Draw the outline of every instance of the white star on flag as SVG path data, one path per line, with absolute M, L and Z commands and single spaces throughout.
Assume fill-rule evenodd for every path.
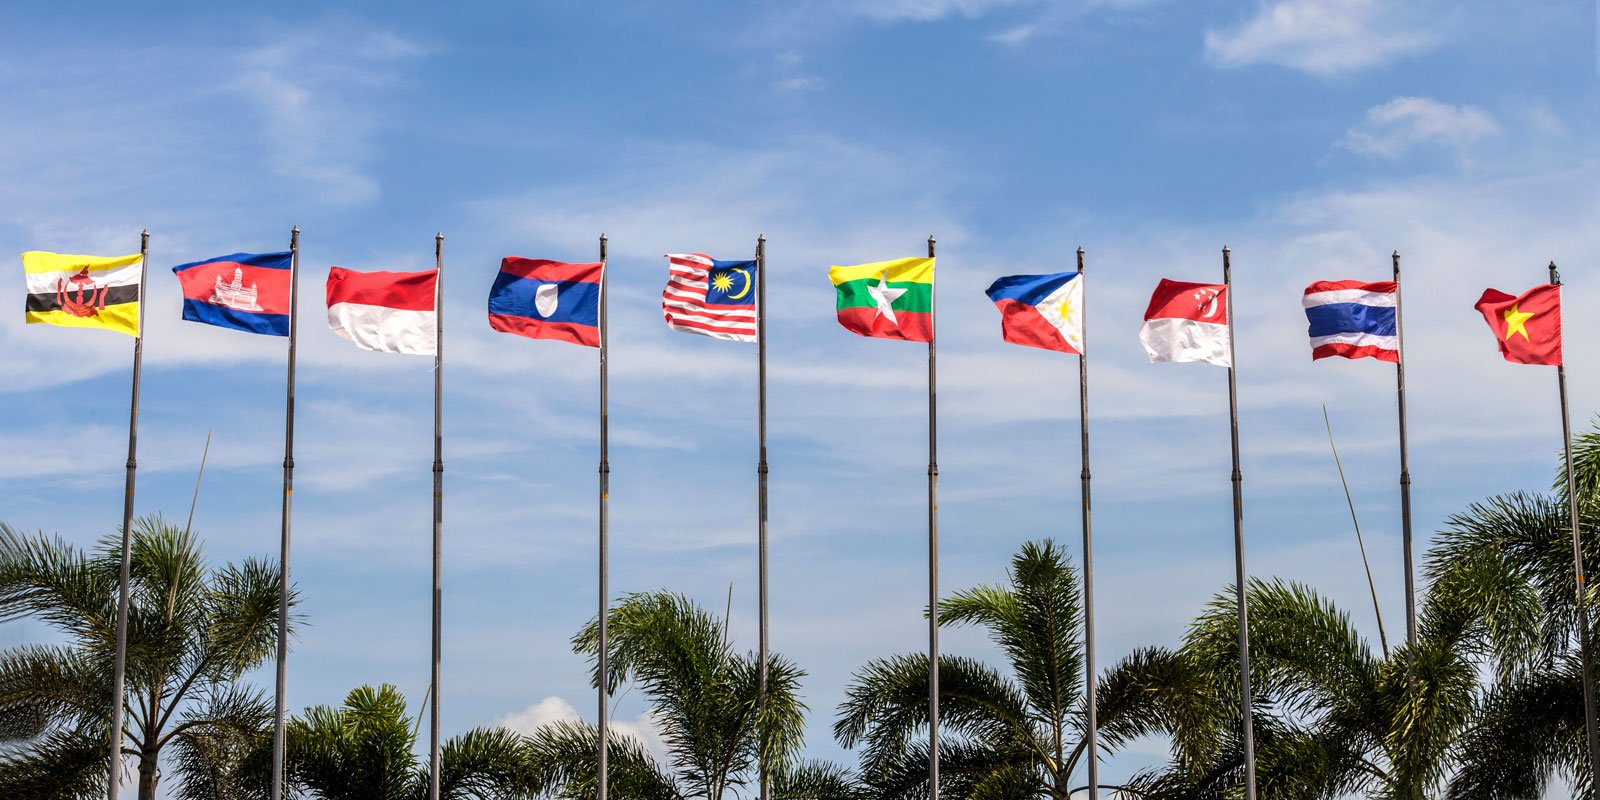
M 892 306 L 894 301 L 906 293 L 907 289 L 903 288 L 892 288 L 887 286 L 887 270 L 885 270 L 880 278 L 880 284 L 868 287 L 868 292 L 877 304 L 877 315 L 887 317 L 891 323 L 898 324 Z

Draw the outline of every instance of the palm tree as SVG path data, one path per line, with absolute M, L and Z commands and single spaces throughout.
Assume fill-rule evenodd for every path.
M 953 798 L 1028 797 L 1067 798 L 1072 792 L 1071 775 L 1084 761 L 1086 747 L 1079 581 L 1065 553 L 1048 539 L 1024 544 L 1012 563 L 1008 585 L 987 585 L 959 592 L 940 602 L 940 625 L 981 625 L 1007 657 L 1015 680 L 973 658 L 940 655 L 940 729 L 953 735 L 940 741 L 940 795 Z M 928 795 L 928 662 L 926 654 L 905 654 L 872 661 L 856 673 L 834 727 L 835 739 L 848 748 L 862 747 L 860 774 L 875 796 L 889 800 L 909 800 Z M 1136 654 L 1108 674 L 1097 704 L 1100 740 L 1105 750 L 1114 750 L 1136 736 L 1176 725 L 1175 720 L 1192 714 L 1204 700 L 1193 670 L 1151 651 Z
M 1481 664 L 1514 661 L 1519 647 L 1501 633 L 1526 614 L 1525 607 L 1477 607 L 1458 591 L 1436 584 L 1423 601 L 1416 647 L 1405 645 L 1385 654 L 1374 653 L 1344 613 L 1309 587 L 1277 581 L 1252 581 L 1249 592 L 1252 680 L 1255 698 L 1258 781 L 1262 795 L 1277 798 L 1330 798 L 1352 794 L 1400 800 L 1434 795 L 1450 775 L 1454 751 L 1482 696 L 1477 674 Z M 1239 785 L 1238 702 L 1223 703 L 1212 716 L 1231 721 L 1229 729 L 1194 759 L 1188 769 L 1171 768 L 1142 782 L 1154 797 L 1215 797 Z M 1192 625 L 1183 647 L 1186 655 L 1209 670 L 1219 698 L 1237 698 L 1238 630 L 1233 591 L 1219 594 Z M 1200 791 L 1208 782 L 1216 791 Z
M 608 614 L 607 693 L 612 694 L 623 681 L 631 682 L 649 701 L 667 753 L 665 763 L 657 759 L 636 739 L 608 730 L 608 793 L 618 800 L 721 800 L 728 792 L 749 793 L 758 782 L 764 753 L 775 800 L 833 800 L 854 798 L 856 790 L 846 771 L 830 764 L 800 761 L 805 706 L 799 698 L 799 681 L 805 674 L 782 656 L 769 656 L 767 699 L 763 708 L 759 688 L 759 658 L 735 652 L 728 641 L 727 624 L 681 595 L 653 592 L 626 596 Z M 580 800 L 596 796 L 598 733 L 592 725 L 557 721 L 540 727 L 529 738 L 531 778 L 529 786 L 536 794 L 568 800 Z M 592 619 L 572 640 L 574 651 L 598 660 L 598 622 Z
M 407 716 L 405 699 L 395 687 L 386 684 L 379 687 L 363 686 L 349 692 L 341 709 L 316 706 L 288 720 L 285 735 L 285 785 L 291 795 L 329 800 L 423 800 L 429 796 L 429 765 L 414 753 L 419 721 Z M 441 744 L 439 800 L 492 800 L 527 797 L 526 749 L 521 736 L 501 728 L 477 728 Z M 209 752 L 186 751 L 179 764 L 186 777 L 183 800 L 252 800 L 269 797 L 272 741 L 271 731 L 261 731 L 246 752 L 225 747 L 214 759 Z
M 267 660 L 274 652 L 280 576 L 276 564 L 259 558 L 213 568 L 206 563 L 199 537 L 153 516 L 137 520 L 132 537 L 126 671 L 124 754 L 137 765 L 139 800 L 154 800 L 162 755 L 167 745 L 254 734 L 271 715 L 259 691 L 236 684 L 242 674 Z M 28 797 L 64 799 L 97 796 L 104 788 L 121 555 L 120 536 L 106 537 L 95 551 L 82 551 L 56 536 L 27 535 L 0 523 L 0 620 L 38 619 L 62 633 L 66 643 L 26 645 L 0 652 L 0 785 Z
M 1448 519 L 1446 533 L 1429 554 L 1427 569 L 1433 584 L 1483 608 L 1508 609 L 1498 635 L 1515 649 L 1512 658 L 1501 659 L 1480 715 L 1462 742 L 1459 772 L 1451 784 L 1448 797 L 1491 800 L 1537 796 L 1558 775 L 1574 786 L 1580 795 L 1591 793 L 1593 785 L 1585 736 L 1576 587 L 1565 464 L 1556 474 L 1555 492 L 1548 495 L 1521 492 L 1491 497 Z M 1575 438 L 1574 470 L 1580 509 L 1580 535 L 1585 564 L 1591 573 L 1600 565 L 1600 534 L 1594 523 L 1600 512 L 1600 430 L 1589 430 Z M 1590 643 L 1600 643 L 1593 605 L 1597 595 L 1590 590 Z

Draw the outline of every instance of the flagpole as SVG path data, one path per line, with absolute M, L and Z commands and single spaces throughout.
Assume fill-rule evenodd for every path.
M 1088 408 L 1088 377 L 1086 363 L 1086 345 L 1087 335 L 1086 312 L 1085 251 L 1081 246 L 1077 251 L 1077 262 L 1080 284 L 1084 291 L 1083 307 L 1078 312 L 1083 334 L 1079 347 L 1080 407 L 1080 433 L 1082 453 L 1081 493 L 1084 578 L 1083 585 L 1085 608 L 1085 668 L 1086 684 L 1088 783 L 1091 800 L 1098 800 L 1098 761 L 1097 680 L 1095 671 L 1093 570 L 1091 524 L 1091 476 L 1089 455 Z M 1056 743 L 1058 765 L 1062 757 L 1059 735 Z
M 108 760 L 109 783 L 108 798 L 117 800 L 120 789 L 123 716 L 131 551 L 131 531 L 135 490 L 138 406 L 140 395 L 149 232 L 146 228 L 141 234 L 141 273 L 138 300 L 138 326 L 134 344 L 132 391 L 131 395 L 128 456 L 126 466 L 116 638 Z
M 609 465 L 607 459 L 608 442 L 607 325 L 607 238 L 603 232 L 599 239 L 602 269 L 598 319 L 600 337 L 599 360 L 600 418 L 598 585 L 599 589 L 598 642 L 598 761 L 597 800 L 607 800 L 608 781 L 607 766 L 607 748 L 608 618 L 608 527 Z
M 1584 566 L 1579 527 L 1579 504 L 1572 452 L 1570 420 L 1563 358 L 1557 365 L 1558 384 L 1562 419 L 1568 496 L 1575 570 L 1579 629 L 1581 683 L 1584 702 L 1586 736 L 1592 783 L 1600 780 L 1600 734 L 1597 730 L 1595 695 L 1591 671 L 1589 626 Z M 1560 287 L 1562 281 L 1553 260 L 1548 266 L 1550 283 Z M 1595 789 L 1595 796 L 1600 797 L 1600 789 Z
M 289 579 L 293 460 L 296 345 L 297 337 L 298 254 L 299 227 L 294 226 L 291 235 L 291 286 L 285 417 L 285 455 L 281 519 L 280 582 L 278 617 L 275 702 L 272 765 L 271 800 L 282 800 L 284 793 L 285 734 Z
M 928 412 L 929 434 L 928 503 L 929 642 L 929 715 L 930 755 L 929 770 L 930 800 L 939 800 L 939 677 L 938 654 L 938 553 L 937 499 L 938 473 L 936 454 L 937 434 L 936 369 L 936 271 L 930 282 L 930 337 L 928 345 Z M 936 239 L 931 235 L 927 239 L 929 259 L 935 258 Z
M 430 800 L 439 800 L 440 784 L 440 674 L 442 619 L 442 505 L 444 468 L 442 458 L 442 352 L 443 348 L 442 269 L 442 231 L 436 234 L 436 281 L 435 302 L 436 334 L 434 375 L 435 379 L 433 492 L 433 560 L 432 611 L 432 652 L 430 693 L 433 700 L 430 713 Z
M 1239 635 L 1242 715 L 1243 726 L 1242 739 L 1246 771 L 1246 800 L 1256 800 L 1256 779 L 1253 725 L 1253 710 L 1250 668 L 1246 573 L 1243 551 L 1242 512 L 1242 474 L 1240 466 L 1234 335 L 1234 298 L 1231 291 L 1231 255 L 1226 245 L 1222 252 L 1225 290 L 1228 294 L 1226 305 L 1229 351 L 1228 379 L 1230 410 L 1230 429 L 1232 456 L 1233 521 L 1236 568 L 1237 618 Z
M 1395 318 L 1397 359 L 1396 366 L 1398 418 L 1399 425 L 1401 509 L 1406 601 L 1407 640 L 1411 652 L 1408 658 L 1414 663 L 1417 640 L 1410 489 L 1411 483 L 1408 466 L 1407 431 L 1402 315 L 1400 254 L 1395 250 L 1392 259 L 1395 287 L 1396 313 Z
M 766 403 L 765 252 L 766 239 L 763 233 L 758 238 L 756 253 L 756 271 L 757 287 L 756 310 L 758 356 L 758 571 L 759 617 L 759 674 L 760 716 L 763 725 L 760 755 L 760 800 L 768 800 L 770 792 L 770 776 L 768 768 L 767 711 L 768 669 L 768 472 L 766 438 Z

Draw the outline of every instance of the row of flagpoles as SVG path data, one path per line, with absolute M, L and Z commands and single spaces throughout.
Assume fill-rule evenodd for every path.
M 599 237 L 599 262 L 578 264 L 519 258 L 504 258 L 489 298 L 489 325 L 499 331 L 596 347 L 599 355 L 598 664 L 598 800 L 607 800 L 608 510 L 609 493 L 606 276 L 607 238 Z M 433 567 L 429 797 L 438 799 L 443 489 L 442 428 L 442 234 L 435 236 L 435 269 L 409 273 L 330 269 L 327 296 L 330 328 L 364 349 L 434 356 Z M 288 338 L 272 799 L 283 798 L 288 596 L 292 492 L 299 232 L 295 227 L 288 253 L 236 254 L 174 267 L 184 289 L 184 319 Z M 929 236 L 926 256 L 830 269 L 840 325 L 863 336 L 927 343 L 928 365 L 929 795 L 939 800 L 937 361 L 935 327 L 935 238 Z M 129 567 L 143 336 L 143 313 L 149 234 L 145 231 L 138 255 L 108 258 L 30 252 L 22 255 L 28 283 L 27 321 L 122 331 L 135 337 L 113 698 L 122 697 L 126 654 Z M 1227 368 L 1245 797 L 1256 798 L 1251 677 L 1229 249 L 1223 248 L 1221 285 L 1162 280 L 1152 297 L 1139 335 L 1152 362 L 1207 362 Z M 768 468 L 766 446 L 765 236 L 760 236 L 754 260 L 718 261 L 702 254 L 672 254 L 662 303 L 665 321 L 674 330 L 757 344 L 758 408 L 757 514 L 761 709 L 765 711 L 768 655 L 767 592 Z M 1001 312 L 1004 339 L 1017 344 L 1079 355 L 1082 525 L 1084 573 L 1088 792 L 1099 797 L 1084 274 L 1084 249 L 1078 248 L 1076 272 L 1000 277 L 986 292 Z M 1307 287 L 1304 300 L 1314 357 L 1375 358 L 1396 365 L 1399 429 L 1401 505 L 1408 645 L 1414 649 L 1417 637 L 1406 435 L 1405 378 L 1401 326 L 1400 256 L 1394 253 L 1392 282 L 1322 281 Z M 1560 277 L 1551 262 L 1548 282 L 1515 297 L 1489 289 L 1476 304 L 1509 362 L 1556 366 L 1566 455 L 1588 751 L 1594 775 L 1600 768 L 1583 565 L 1561 336 Z M 118 798 L 123 706 L 112 702 L 108 797 Z M 764 747 L 760 764 L 760 796 L 769 800 L 770 781 Z

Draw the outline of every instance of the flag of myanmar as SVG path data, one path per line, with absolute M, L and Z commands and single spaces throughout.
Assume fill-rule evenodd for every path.
M 934 257 L 902 259 L 851 266 L 833 266 L 830 271 L 830 278 L 837 290 L 838 321 L 846 328 L 862 336 L 922 342 L 931 342 L 933 334 L 932 305 L 933 301 Z

